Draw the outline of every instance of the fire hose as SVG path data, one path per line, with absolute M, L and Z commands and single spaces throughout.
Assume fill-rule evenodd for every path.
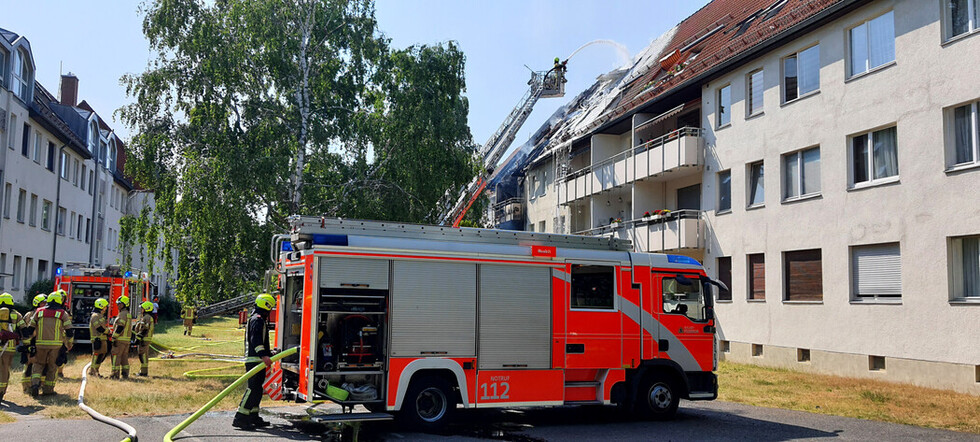
M 129 435 L 121 442 L 137 442 L 137 434 L 135 428 L 121 421 L 105 416 L 84 404 L 84 393 L 87 383 L 87 374 L 92 362 L 89 362 L 82 370 L 82 379 L 78 396 L 78 405 L 94 419 L 125 431 Z
M 189 417 L 168 432 L 164 438 L 164 442 L 173 442 L 172 438 L 196 420 L 214 406 L 232 391 L 244 383 L 250 378 L 265 368 L 264 364 L 260 364 L 250 370 L 236 380 Z M 298 347 L 293 347 L 271 357 L 271 360 L 274 362 L 298 352 Z

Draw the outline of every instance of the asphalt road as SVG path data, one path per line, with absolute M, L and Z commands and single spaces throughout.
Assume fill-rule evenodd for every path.
M 614 407 L 563 407 L 547 409 L 470 411 L 459 414 L 458 421 L 443 434 L 433 435 L 404 432 L 389 423 L 363 424 L 360 435 L 362 441 L 387 440 L 391 441 L 408 440 L 441 441 L 462 440 L 500 440 L 526 442 L 565 440 L 738 440 L 771 441 L 799 440 L 980 441 L 980 435 L 937 430 L 894 424 L 721 402 L 682 402 L 677 418 L 667 422 L 638 421 L 624 417 Z M 274 426 L 258 432 L 242 432 L 231 427 L 232 412 L 215 412 L 207 414 L 174 439 L 180 441 L 315 440 L 335 440 L 331 435 L 323 436 L 324 426 L 291 422 L 282 417 L 304 415 L 304 408 L 295 406 L 269 409 L 266 416 Z M 0 440 L 61 441 L 102 441 L 121 440 L 125 435 L 121 431 L 92 420 L 54 420 L 26 414 L 4 403 L 0 409 L 18 418 L 17 422 L 0 425 Z M 158 441 L 188 415 L 125 418 L 124 420 L 136 428 L 141 441 Z

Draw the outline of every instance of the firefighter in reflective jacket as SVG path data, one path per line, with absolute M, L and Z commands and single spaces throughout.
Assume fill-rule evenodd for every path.
M 90 319 L 89 328 L 92 345 L 92 361 L 88 373 L 91 376 L 99 376 L 99 369 L 101 364 L 105 359 L 109 352 L 109 339 L 110 331 L 106 316 L 109 304 L 107 300 L 103 298 L 98 298 L 93 305 L 95 306 Z
M 248 430 L 260 427 L 265 427 L 270 424 L 259 416 L 259 406 L 263 392 L 266 370 L 271 367 L 271 360 L 272 352 L 269 341 L 268 319 L 271 310 L 275 308 L 276 302 L 275 298 L 268 294 L 261 294 L 256 297 L 255 306 L 246 326 L 245 341 L 245 352 L 246 356 L 245 367 L 246 372 L 259 365 L 264 363 L 264 368 L 248 380 L 248 385 L 232 424 L 234 427 Z
M 141 305 L 143 312 L 139 320 L 133 328 L 133 333 L 136 339 L 138 346 L 138 355 L 140 362 L 140 376 L 148 376 L 149 349 L 153 334 L 155 321 L 153 317 L 153 303 L 149 301 L 145 301 Z
M 31 385 L 31 374 L 32 374 L 36 348 L 35 349 L 31 336 L 34 331 L 28 329 L 28 333 L 24 336 L 27 342 L 21 344 L 18 349 L 21 353 L 21 362 L 24 366 L 22 381 L 22 386 L 24 394 L 29 394 Z M 46 303 L 47 295 L 43 294 L 37 294 L 32 301 L 34 309 L 27 312 L 24 316 L 24 322 L 29 325 L 40 309 L 44 307 Z
M 0 401 L 2 401 L 8 385 L 14 354 L 19 341 L 21 331 L 26 325 L 23 320 L 23 316 L 13 308 L 13 298 L 11 294 L 3 292 L 0 296 Z
M 36 353 L 31 376 L 31 395 L 36 397 L 40 392 L 46 395 L 53 394 L 57 376 L 59 354 L 62 348 L 70 349 L 73 343 L 71 336 L 71 319 L 68 313 L 61 307 L 64 300 L 65 292 L 60 289 L 48 295 L 45 307 L 37 311 L 28 326 L 34 328 L 33 336 Z M 44 377 L 43 388 L 41 378 L 43 373 Z
M 181 316 L 183 320 L 184 331 L 184 335 L 190 336 L 192 332 L 193 325 L 196 318 L 194 306 L 190 305 L 185 305 L 181 312 Z
M 111 355 L 112 369 L 111 378 L 118 379 L 120 376 L 125 379 L 129 377 L 129 365 L 128 360 L 131 337 L 132 325 L 128 310 L 130 301 L 128 296 L 120 296 L 117 300 L 118 314 L 112 321 L 112 336 Z

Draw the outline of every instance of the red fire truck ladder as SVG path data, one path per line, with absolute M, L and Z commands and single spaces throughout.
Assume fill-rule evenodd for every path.
M 469 209 L 485 188 L 487 179 L 491 176 L 496 165 L 513 142 L 517 133 L 526 121 L 538 99 L 564 96 L 565 76 L 565 66 L 566 61 L 545 72 L 532 72 L 532 76 L 528 83 L 530 86 L 518 104 L 507 117 L 498 129 L 479 150 L 479 160 L 483 167 L 483 171 L 475 177 L 470 183 L 460 190 L 457 198 L 453 203 L 451 190 L 447 190 L 439 206 L 441 211 L 439 225 L 450 225 L 457 228 Z

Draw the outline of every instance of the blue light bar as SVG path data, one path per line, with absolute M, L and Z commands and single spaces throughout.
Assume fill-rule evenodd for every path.
M 281 251 L 294 251 L 293 247 L 291 242 L 287 241 L 283 241 L 281 244 Z
M 55 272 L 55 275 L 58 276 L 62 276 L 64 272 L 63 267 L 58 267 Z
M 342 246 L 348 246 L 348 235 L 321 234 L 312 234 L 312 243 L 315 245 Z
M 125 278 L 132 278 L 133 274 L 132 271 L 126 271 L 124 275 Z
M 668 262 L 678 264 L 685 264 L 697 266 L 702 265 L 695 259 L 690 257 L 679 255 L 667 255 Z

